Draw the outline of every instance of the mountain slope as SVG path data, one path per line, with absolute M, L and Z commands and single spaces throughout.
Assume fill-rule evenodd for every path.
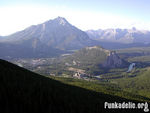
M 5 59 L 20 58 L 36 58 L 51 57 L 55 57 L 61 54 L 65 53 L 66 52 L 55 48 L 54 48 L 44 45 L 42 45 L 38 47 L 36 47 L 36 49 L 31 47 L 29 44 L 30 43 L 24 43 L 24 45 L 17 44 L 7 43 L 0 43 L 0 58 Z
M 80 50 L 76 52 L 72 55 L 67 58 L 66 57 L 66 62 L 69 61 L 67 62 L 73 65 L 83 66 L 94 65 L 99 65 L 100 67 L 111 68 L 124 67 L 127 63 L 127 62 L 120 58 L 116 53 L 117 52 L 111 51 L 110 51 L 99 46 L 95 46 L 91 47 L 87 47 Z
M 111 80 L 118 85 L 125 91 L 131 92 L 139 95 L 144 96 L 148 98 L 150 98 L 150 67 L 145 68 L 141 69 L 143 68 L 139 69 L 136 69 L 140 71 L 139 72 L 135 74 L 135 77 L 129 78 L 128 77 L 124 78 L 116 79 L 117 80 L 113 79 L 115 80 Z
M 68 113 L 92 113 L 107 112 L 105 111 L 111 112 L 111 110 L 106 109 L 105 110 L 103 105 L 105 101 L 109 102 L 113 102 L 117 101 L 122 102 L 127 101 L 132 101 L 130 100 L 125 99 L 115 96 L 108 95 L 101 93 L 97 93 L 93 91 L 86 90 L 78 87 L 67 85 L 59 82 L 40 75 L 33 73 L 15 65 L 2 60 L 0 60 L 0 111 L 4 113 L 13 113 L 11 112 L 20 113 L 25 113 L 29 112 L 36 113 Z M 122 112 L 125 110 L 116 110 L 116 112 Z M 141 112 L 141 109 L 137 111 Z M 130 111 L 133 112 L 133 110 Z
M 99 46 L 95 46 L 91 47 L 87 47 L 80 50 L 71 55 L 68 56 L 62 60 L 62 64 L 66 66 L 65 68 L 70 71 L 81 72 L 80 69 L 86 74 L 89 76 L 101 75 L 102 74 L 107 73 L 110 69 L 115 68 L 124 68 L 128 67 L 129 63 L 126 61 L 122 59 L 118 56 L 116 52 L 105 49 Z M 73 68 L 75 69 L 72 69 Z

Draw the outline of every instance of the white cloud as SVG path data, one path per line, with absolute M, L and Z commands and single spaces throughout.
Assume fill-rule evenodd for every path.
M 134 19 L 133 19 L 126 17 L 110 14 L 102 12 L 93 12 L 87 11 L 73 10 L 64 6 L 56 6 L 52 7 L 44 6 L 16 6 L 12 7 L 11 6 L 7 7 L 1 7 L 0 10 L 0 15 L 1 13 L 0 20 L 0 35 L 7 35 L 23 29 L 32 25 L 38 24 L 50 19 L 52 19 L 58 16 L 60 16 L 64 17 L 72 24 L 83 30 L 91 29 L 95 29 L 104 28 L 102 29 L 109 28 L 130 28 L 134 26 L 140 29 L 150 29 L 150 23 L 145 23 L 140 20 Z

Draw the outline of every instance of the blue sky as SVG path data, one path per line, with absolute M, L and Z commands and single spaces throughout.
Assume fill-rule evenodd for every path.
M 139 29 L 149 29 L 150 31 L 150 14 L 149 16 L 150 8 L 150 0 L 1 0 L 0 3 L 0 12 L 1 16 L 0 21 L 0 35 L 6 35 L 10 34 L 19 30 L 21 30 L 33 24 L 38 24 L 50 19 L 52 19 L 58 16 L 62 16 L 64 17 L 72 24 L 83 30 L 92 29 L 97 29 L 102 28 L 100 29 L 113 28 L 129 28 L 136 27 Z

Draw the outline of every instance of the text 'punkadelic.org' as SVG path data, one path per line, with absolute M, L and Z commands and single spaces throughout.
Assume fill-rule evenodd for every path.
M 149 112 L 148 103 L 147 102 L 143 103 L 136 103 L 138 104 L 131 102 L 124 102 L 120 103 L 116 102 L 112 103 L 106 102 L 104 104 L 104 108 L 107 109 L 143 109 L 145 113 L 146 112 Z

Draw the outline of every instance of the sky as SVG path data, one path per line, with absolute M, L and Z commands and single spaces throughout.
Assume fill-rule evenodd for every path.
M 136 27 L 137 29 L 146 30 L 150 30 L 150 0 L 0 0 L 0 36 L 9 35 L 13 33 L 24 29 L 32 25 L 36 25 L 44 22 L 48 20 L 56 18 L 59 16 L 66 18 L 71 24 L 77 27 L 82 30 L 97 29 L 119 28 L 126 28 L 131 29 L 129 28 Z

